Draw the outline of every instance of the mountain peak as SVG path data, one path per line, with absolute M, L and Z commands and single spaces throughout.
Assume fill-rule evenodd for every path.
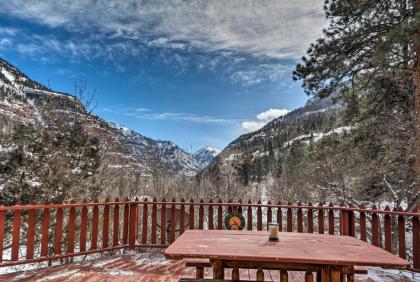
M 196 151 L 193 155 L 193 156 L 198 163 L 201 168 L 203 168 L 207 166 L 207 165 L 222 151 L 216 148 L 211 145 L 208 145 Z

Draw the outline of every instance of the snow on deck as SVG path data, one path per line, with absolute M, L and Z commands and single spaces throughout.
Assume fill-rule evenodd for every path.
M 133 253 L 104 257 L 88 261 L 83 261 L 45 268 L 22 271 L 0 275 L 0 281 L 35 281 L 39 282 L 52 281 L 101 281 L 105 282 L 112 281 L 141 281 L 145 282 L 152 281 L 163 281 L 167 282 L 176 281 L 182 277 L 195 277 L 195 270 L 192 268 L 186 268 L 183 261 L 166 260 L 161 253 Z M 357 281 L 420 281 L 420 275 L 414 276 L 414 274 L 407 272 L 391 271 L 379 269 L 369 269 L 369 275 L 361 275 L 357 276 Z M 250 270 L 240 269 L 241 279 L 256 280 L 255 270 Z M 279 271 L 265 271 L 265 277 L 266 281 L 279 281 Z M 304 281 L 304 272 L 289 272 L 289 281 Z M 212 273 L 211 269 L 206 269 L 205 274 L 205 278 L 212 278 Z M 225 276 L 227 280 L 230 278 L 230 270 L 226 270 Z

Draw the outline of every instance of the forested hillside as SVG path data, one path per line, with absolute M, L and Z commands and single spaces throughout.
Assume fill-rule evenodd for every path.
M 301 64 L 296 67 L 293 78 L 303 81 L 303 87 L 312 98 L 307 105 L 271 122 L 258 131 L 243 135 L 229 145 L 210 165 L 201 175 L 201 181 L 229 187 L 236 194 L 243 189 L 263 197 L 282 200 L 321 201 L 330 200 L 358 204 L 365 202 L 389 203 L 394 207 L 412 208 L 419 199 L 418 181 L 415 171 L 416 154 L 415 137 L 416 119 L 414 81 L 415 62 L 414 41 L 410 36 L 415 28 L 413 21 L 415 5 L 413 1 L 336 1 L 326 1 L 324 8 L 331 25 L 324 31 L 324 37 L 311 45 Z
M 60 202 L 74 199 L 103 197 L 130 197 L 143 195 L 164 193 L 169 190 L 170 185 L 176 186 L 176 180 L 168 181 L 178 174 L 180 180 L 193 175 L 200 169 L 196 160 L 189 154 L 171 142 L 151 139 L 129 129 L 108 122 L 92 114 L 89 109 L 93 96 L 87 91 L 85 83 L 77 85 L 74 95 L 56 92 L 30 79 L 15 67 L 0 58 L 0 204 L 7 204 L 41 202 Z

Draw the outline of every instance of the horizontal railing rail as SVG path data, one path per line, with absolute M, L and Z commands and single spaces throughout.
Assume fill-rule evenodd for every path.
M 371 208 L 328 204 L 308 205 L 276 202 L 258 203 L 215 200 L 184 201 L 149 200 L 111 200 L 89 202 L 85 200 L 80 203 L 73 202 L 60 204 L 41 204 L 6 206 L 0 206 L 0 267 L 37 262 L 69 259 L 74 257 L 97 253 L 112 252 L 123 249 L 154 248 L 165 248 L 187 229 L 225 229 L 224 216 L 233 211 L 241 212 L 246 221 L 245 230 L 267 230 L 267 224 L 274 221 L 279 223 L 280 231 L 287 232 L 301 232 L 352 236 L 384 249 L 410 261 L 413 270 L 420 271 L 420 212 L 406 212 L 401 209 L 392 210 L 388 207 L 379 210 L 374 204 Z

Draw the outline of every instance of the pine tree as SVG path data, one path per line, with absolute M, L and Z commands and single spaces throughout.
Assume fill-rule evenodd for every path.
M 417 176 L 416 186 L 413 202 L 419 198 L 420 172 L 420 66 L 419 24 L 420 20 L 419 12 L 420 0 L 371 0 L 367 1 L 325 0 L 324 10 L 330 25 L 324 30 L 324 36 L 311 45 L 302 63 L 297 65 L 294 74 L 294 79 L 302 79 L 304 89 L 308 94 L 323 97 L 328 96 L 338 90 L 344 90 L 353 95 L 346 94 L 347 98 L 358 99 L 352 92 L 355 88 L 360 89 L 358 95 L 363 94 L 363 88 L 371 95 L 379 95 L 382 101 L 386 101 L 386 95 L 397 95 L 403 99 L 408 96 L 407 107 L 410 107 L 410 97 L 415 97 L 412 119 L 415 129 L 416 144 L 409 149 L 416 155 L 416 161 L 413 165 Z M 380 90 L 383 86 L 384 81 L 392 90 L 387 94 Z M 358 118 L 359 113 L 355 111 L 354 115 L 347 116 L 346 119 Z M 383 108 L 378 107 L 373 114 L 383 113 Z M 354 100 L 350 102 L 351 107 L 357 106 Z M 418 86 L 415 90 L 414 83 Z

